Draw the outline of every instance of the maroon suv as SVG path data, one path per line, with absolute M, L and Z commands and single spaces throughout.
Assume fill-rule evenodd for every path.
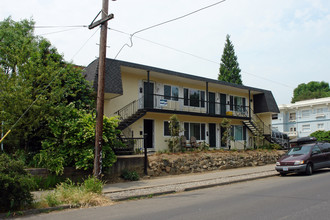
M 292 172 L 301 173 L 305 173 L 310 176 L 314 171 L 323 168 L 330 168 L 330 143 L 315 142 L 315 143 L 299 145 L 293 147 L 283 156 L 277 161 L 275 169 L 282 175 Z

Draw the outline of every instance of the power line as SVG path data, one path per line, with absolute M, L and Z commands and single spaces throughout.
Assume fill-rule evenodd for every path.
M 278 81 L 272 80 L 268 78 L 267 78 L 254 74 L 244 71 L 240 71 L 249 75 L 251 75 L 257 78 L 263 79 L 264 80 L 269 81 L 273 83 L 281 85 L 285 87 L 287 87 L 291 89 L 294 89 L 294 87 L 290 86 Z
M 114 59 L 116 59 L 121 52 L 125 46 L 132 47 L 133 45 L 133 41 L 132 39 L 135 34 L 151 29 L 165 24 L 179 20 L 206 9 L 213 7 L 226 1 L 227 0 L 223 0 L 219 1 L 210 5 L 206 6 L 191 12 L 175 18 L 162 22 L 158 24 L 147 27 L 137 31 L 130 35 L 130 45 L 126 43 L 127 44 L 124 44 L 117 54 Z
M 140 30 L 133 33 L 132 35 L 134 35 L 140 32 L 141 32 L 157 27 L 174 21 L 184 18 L 201 11 L 217 5 L 226 1 L 227 0 L 222 0 L 218 2 L 212 4 L 196 10 L 186 14 L 173 19 L 171 19 L 167 21 L 154 25 L 151 26 Z
M 146 41 L 147 42 L 160 46 L 165 48 L 173 50 L 177 52 L 192 56 L 193 57 L 210 62 L 212 63 L 219 64 L 219 62 L 213 61 L 209 59 L 193 54 L 176 48 L 168 46 L 164 44 L 158 43 L 154 41 L 149 40 L 141 37 L 135 36 L 134 36 L 135 38 Z M 108 29 L 114 31 L 127 35 L 131 35 L 127 33 L 122 31 L 111 28 Z
M 52 32 L 41 34 L 38 35 L 43 36 L 53 34 L 65 32 L 74 30 L 78 30 L 80 28 L 70 28 L 72 29 L 68 29 L 59 31 Z
M 197 55 L 172 47 L 149 40 L 141 37 L 135 36 L 134 37 L 159 46 L 169 49 L 197 58 L 211 63 L 216 64 L 220 66 L 220 62 L 214 61 Z M 290 86 L 278 81 L 273 80 L 245 71 L 242 70 L 241 72 L 255 77 L 263 80 L 267 81 L 287 87 L 291 89 L 294 89 L 294 87 Z M 108 29 L 110 30 L 127 35 L 131 35 L 130 34 L 122 31 L 111 28 Z
M 69 25 L 67 26 L 34 26 L 34 28 L 43 28 L 47 29 L 54 28 L 74 28 L 72 27 L 79 28 L 77 27 L 83 28 L 81 27 L 85 28 L 89 26 L 85 25 Z

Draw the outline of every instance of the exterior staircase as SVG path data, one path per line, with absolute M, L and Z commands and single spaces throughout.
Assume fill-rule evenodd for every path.
M 274 140 L 272 138 L 272 133 L 270 128 L 266 126 L 265 125 L 264 123 L 257 115 L 253 114 L 251 118 L 248 120 L 243 121 L 243 123 L 251 132 L 254 136 L 263 136 L 268 142 L 273 143 L 274 143 Z
M 142 109 L 138 110 L 130 116 L 124 119 L 122 117 L 118 127 L 119 130 L 123 130 L 135 122 L 146 114 L 146 110 L 145 109 Z
M 146 110 L 143 108 L 139 108 L 140 106 L 141 101 L 143 101 L 143 99 L 139 99 L 132 102 L 121 109 L 119 111 L 115 112 L 115 115 L 119 116 L 120 120 L 120 122 L 118 128 L 118 129 L 122 131 L 128 127 L 146 114 Z M 130 136 L 129 134 L 128 138 Z

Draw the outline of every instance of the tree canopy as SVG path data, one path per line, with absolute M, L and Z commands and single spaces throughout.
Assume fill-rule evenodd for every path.
M 223 52 L 223 54 L 221 60 L 218 78 L 218 80 L 242 85 L 242 82 L 240 73 L 241 71 L 239 67 L 239 64 L 237 60 L 237 56 L 235 55 L 234 46 L 230 40 L 230 35 L 227 35 L 226 38 L 225 46 Z
M 325 131 L 320 130 L 316 131 L 309 135 L 312 137 L 318 138 L 317 139 L 317 141 L 321 141 L 330 142 L 330 129 L 329 131 Z
M 60 115 L 58 108 L 65 108 L 70 102 L 78 109 L 88 109 L 94 106 L 92 91 L 88 83 L 81 74 L 82 70 L 69 63 L 65 62 L 63 57 L 49 41 L 41 37 L 34 35 L 34 24 L 33 20 L 23 20 L 15 23 L 10 17 L 0 22 L 0 122 L 4 123 L 3 129 L 5 133 L 15 124 L 14 128 L 4 141 L 6 152 L 12 152 L 18 149 L 23 149 L 30 152 L 38 152 L 41 148 L 41 141 L 50 135 L 49 121 L 54 120 Z
M 293 96 L 291 102 L 292 103 L 296 103 L 294 102 L 305 100 L 319 98 L 330 97 L 330 88 L 329 83 L 322 81 L 320 82 L 312 81 L 306 84 L 304 83 L 298 85 L 298 87 L 294 89 Z

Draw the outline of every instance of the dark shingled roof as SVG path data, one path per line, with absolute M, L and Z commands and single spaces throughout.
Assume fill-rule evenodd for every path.
M 108 59 L 106 59 L 106 68 L 105 81 L 105 85 L 104 89 L 105 93 L 109 93 L 121 95 L 123 94 L 122 82 L 120 68 L 120 64 L 116 61 Z M 86 67 L 84 71 L 85 79 L 93 83 L 93 88 L 97 91 L 98 75 L 98 69 L 99 61 L 100 60 L 96 59 Z
M 254 95 L 254 112 L 256 113 L 269 112 L 278 113 L 280 112 L 276 102 L 271 92 L 272 91 L 264 90 L 264 93 Z
M 271 91 L 232 83 L 207 78 L 173 71 L 144 65 L 117 60 L 110 59 L 106 59 L 106 66 L 105 89 L 105 93 L 123 94 L 121 75 L 120 68 L 122 66 L 151 71 L 165 74 L 175 76 L 181 77 L 189 79 L 217 84 L 247 90 L 259 92 L 259 94 L 254 95 L 255 113 L 269 112 L 278 113 L 280 112 L 276 102 Z M 93 86 L 96 90 L 97 86 L 98 62 L 98 58 L 90 64 L 85 68 L 85 78 L 89 81 L 93 82 Z

